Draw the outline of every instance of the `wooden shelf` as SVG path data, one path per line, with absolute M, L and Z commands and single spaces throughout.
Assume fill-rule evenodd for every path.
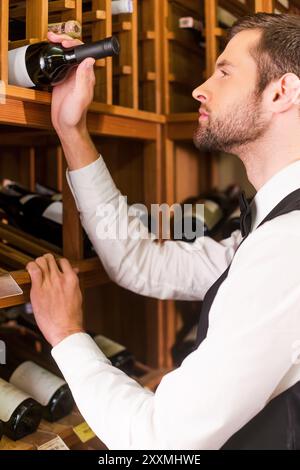
M 70 260 L 73 267 L 77 267 L 79 270 L 79 276 L 81 288 L 87 288 L 108 283 L 110 280 L 100 262 L 98 258 L 92 258 L 79 261 L 74 261 Z M 27 271 L 23 270 L 15 271 L 10 272 L 11 275 L 23 291 L 23 294 L 0 299 L 0 308 L 6 308 L 15 305 L 19 305 L 29 301 L 30 288 L 31 284 L 30 277 Z

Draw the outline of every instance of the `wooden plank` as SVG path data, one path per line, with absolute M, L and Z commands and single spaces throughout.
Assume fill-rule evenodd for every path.
M 126 14 L 122 15 L 124 21 L 130 22 L 132 26 L 130 30 L 122 31 L 119 33 L 119 37 L 121 48 L 118 59 L 119 63 L 117 65 L 117 61 L 114 62 L 117 70 L 122 70 L 124 66 L 128 66 L 132 67 L 132 75 L 123 75 L 118 78 L 119 96 L 119 104 L 129 108 L 138 109 L 138 65 L 138 31 L 137 0 L 133 0 L 133 14 Z
M 106 18 L 106 11 L 102 10 L 95 10 L 88 12 L 84 12 L 82 16 L 82 21 L 85 23 L 92 22 L 96 22 L 100 20 L 105 20 Z
M 121 116 L 136 119 L 144 120 L 149 122 L 164 123 L 165 121 L 165 116 L 161 114 L 128 108 L 122 107 L 124 106 L 110 105 L 94 101 L 89 108 L 91 112 L 94 112 L 104 114 Z M 51 94 L 45 91 L 40 91 L 9 85 L 7 88 L 6 93 L 8 98 L 14 98 L 26 102 L 31 102 L 32 101 L 36 104 L 51 104 Z
M 7 55 L 8 47 L 8 16 L 9 4 L 8 0 L 1 0 L 0 5 L 0 63 L 0 80 L 7 84 L 8 80 Z M 1 89 L 0 92 L 1 94 Z
M 162 8 L 161 21 L 161 26 L 163 38 L 162 47 L 162 62 L 163 66 L 162 75 L 162 88 L 161 86 L 162 94 L 163 98 L 164 96 L 163 110 L 166 114 L 170 114 L 171 110 L 171 100 L 170 93 L 169 72 L 170 74 L 169 65 L 169 59 L 170 53 L 169 42 L 167 38 L 169 32 L 167 27 L 169 14 L 169 4 L 168 0 L 163 0 Z
M 217 26 L 217 0 L 205 0 L 205 13 L 206 35 L 206 68 L 207 76 L 211 76 L 213 74 L 217 57 L 217 39 L 215 33 L 215 29 Z
M 79 268 L 79 273 L 80 283 L 82 288 L 88 288 L 90 287 L 108 283 L 110 281 L 101 264 L 97 258 L 86 260 L 74 262 L 71 262 L 72 266 Z M 4 308 L 25 303 L 29 301 L 30 286 L 31 284 L 29 275 L 27 271 L 14 271 L 10 272 L 11 275 L 24 292 L 22 295 L 14 296 L 8 298 L 0 299 L 0 308 Z
M 111 105 L 113 102 L 113 59 L 109 57 L 104 60 L 105 67 L 101 70 L 95 70 L 96 79 L 95 94 L 95 101 L 99 101 Z M 94 41 L 112 36 L 112 25 L 111 2 L 107 0 L 92 0 L 92 9 L 101 9 L 105 11 L 106 15 L 106 20 L 97 22 L 92 24 L 92 40 Z
M 74 199 L 66 179 L 64 171 L 63 186 L 63 252 L 64 256 L 70 259 L 79 260 L 83 259 L 83 233 L 81 223 Z M 64 159 L 63 165 L 65 171 L 67 167 L 65 160 Z
M 48 4 L 49 2 L 49 11 L 50 13 L 60 11 L 71 9 L 75 9 L 76 8 L 76 4 L 75 0 L 55 0 L 57 1 L 47 2 Z
M 26 5 L 26 38 L 40 38 L 40 40 L 45 39 L 47 35 L 48 27 L 48 0 L 27 0 Z
M 54 254 L 55 256 L 59 256 L 60 249 L 56 246 L 52 246 L 34 237 L 32 237 L 24 232 L 15 228 L 9 226 L 0 222 L 0 238 L 7 241 L 11 245 L 15 247 L 19 250 L 28 253 L 33 257 L 41 256 L 50 252 Z

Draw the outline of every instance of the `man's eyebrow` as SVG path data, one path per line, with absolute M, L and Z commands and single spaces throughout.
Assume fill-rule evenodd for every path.
M 225 59 L 222 60 L 216 63 L 216 68 L 224 67 L 225 66 L 229 66 L 234 67 L 234 64 L 233 64 L 227 60 Z

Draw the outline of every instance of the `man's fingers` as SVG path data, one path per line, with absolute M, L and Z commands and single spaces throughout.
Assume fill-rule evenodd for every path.
M 49 253 L 49 254 L 44 255 L 45 260 L 46 259 L 48 266 L 49 272 L 50 270 L 50 275 L 56 275 L 60 274 L 60 270 L 58 265 L 53 255 Z
M 76 73 L 75 89 L 82 94 L 85 89 L 87 99 L 92 98 L 92 95 L 90 98 L 89 94 L 93 94 L 93 91 L 95 83 L 95 75 L 93 67 L 95 63 L 95 59 L 91 58 L 86 58 L 78 67 Z
M 36 287 L 41 287 L 43 280 L 43 275 L 41 270 L 38 264 L 34 262 L 29 262 L 26 267 L 26 271 L 27 270 L 29 274 L 33 285 L 36 285 Z
M 43 279 L 44 282 L 46 278 L 49 277 L 50 272 L 49 271 L 48 263 L 45 257 L 43 255 L 42 257 L 38 257 L 35 261 L 36 263 L 39 267 L 42 273 Z
M 62 272 L 65 274 L 70 274 L 70 273 L 74 274 L 74 271 L 69 261 L 65 258 L 59 258 L 58 261 L 60 267 Z
M 73 39 L 69 36 L 66 34 L 57 34 L 51 31 L 47 33 L 47 37 L 50 42 L 57 43 L 61 43 L 64 47 L 68 48 L 69 47 L 74 47 L 83 44 L 83 42 L 78 39 Z

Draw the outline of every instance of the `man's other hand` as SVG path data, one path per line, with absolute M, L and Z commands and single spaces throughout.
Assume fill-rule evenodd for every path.
M 75 268 L 74 270 L 68 260 L 62 258 L 56 261 L 53 255 L 47 254 L 38 258 L 33 262 L 28 263 L 26 268 L 30 275 L 32 284 L 30 296 L 34 314 L 38 325 L 47 340 L 53 347 L 70 335 L 76 333 L 83 331 L 82 301 L 82 297 L 79 285 L 79 281 Z

